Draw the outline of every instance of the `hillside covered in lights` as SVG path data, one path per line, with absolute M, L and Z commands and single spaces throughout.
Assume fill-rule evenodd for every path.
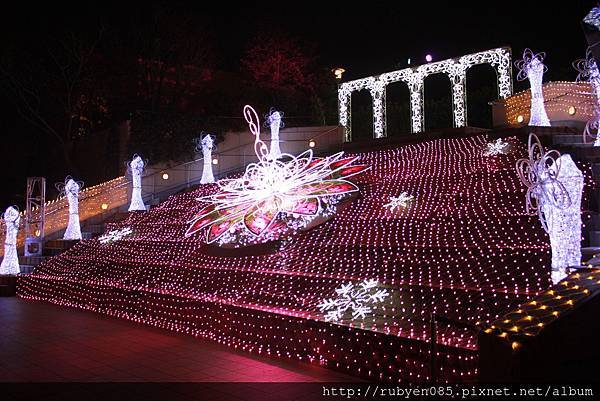
M 365 377 L 396 381 L 427 381 L 429 322 L 431 313 L 474 326 L 490 322 L 550 285 L 549 239 L 536 218 L 526 215 L 524 208 L 524 189 L 515 172 L 515 161 L 526 154 L 525 146 L 515 138 L 509 138 L 509 153 L 485 157 L 488 140 L 484 135 L 465 138 L 435 140 L 388 150 L 359 153 L 357 162 L 371 169 L 351 179 L 361 189 L 357 198 L 330 220 L 313 229 L 274 243 L 272 251 L 243 255 L 219 255 L 207 249 L 205 235 L 184 236 L 191 220 L 202 207 L 195 199 L 215 193 L 216 184 L 203 185 L 194 191 L 178 194 L 147 213 L 132 212 L 127 219 L 108 228 L 125 233 L 110 240 L 88 239 L 39 266 L 33 274 L 19 277 L 18 296 L 87 309 L 210 339 L 243 350 L 317 363 Z M 463 381 L 476 376 L 476 340 L 472 329 L 441 326 L 438 339 L 448 353 L 441 363 L 446 381 Z M 338 297 L 336 290 L 350 283 L 357 286 L 366 280 L 377 281 L 376 287 L 390 295 L 372 305 L 365 318 L 343 313 L 338 321 L 329 321 L 320 305 L 326 300 Z M 414 197 L 406 206 L 393 209 L 384 206 L 404 192 Z

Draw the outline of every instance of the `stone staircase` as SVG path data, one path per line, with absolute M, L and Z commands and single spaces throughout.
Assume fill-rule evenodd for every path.
M 77 240 L 52 239 L 45 242 L 42 256 L 27 256 L 19 255 L 20 274 L 24 275 L 32 273 L 38 265 L 47 259 L 62 254 L 80 241 Z M 126 212 L 113 214 L 103 222 L 96 222 L 88 224 L 82 224 L 82 239 L 87 239 L 96 237 L 104 233 L 105 229 L 105 223 L 121 221 L 129 214 Z M 0 297 L 7 296 L 14 296 L 16 289 L 16 276 L 0 276 Z

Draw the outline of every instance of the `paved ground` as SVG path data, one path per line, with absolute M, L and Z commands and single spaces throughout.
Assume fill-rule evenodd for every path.
M 350 382 L 358 379 L 337 372 L 298 362 L 277 360 L 239 352 L 211 342 L 85 311 L 38 302 L 13 298 L 0 298 L 0 382 L 138 382 L 143 381 L 166 382 Z

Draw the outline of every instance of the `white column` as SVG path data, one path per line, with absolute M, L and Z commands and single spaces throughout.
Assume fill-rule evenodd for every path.
M 20 273 L 19 263 L 17 251 L 17 236 L 20 220 L 19 211 L 12 206 L 7 208 L 3 216 L 6 227 L 6 235 L 4 247 L 4 256 L 0 265 L 0 274 L 4 275 L 9 274 L 16 274 Z
M 566 268 L 570 266 L 579 266 L 581 262 L 581 199 L 584 182 L 583 175 L 568 154 L 564 154 L 553 164 L 548 168 L 552 173 L 558 173 L 557 179 L 565 189 L 570 202 L 560 207 L 544 197 L 541 205 L 543 213 L 547 223 L 552 251 L 552 279 L 555 284 L 566 276 Z M 553 188 L 545 188 L 543 192 L 553 193 Z M 550 182 L 547 186 L 557 185 Z
M 345 84 L 341 84 L 338 90 L 339 116 L 339 123 L 344 129 L 344 142 L 352 142 L 351 117 L 351 91 L 347 89 Z
M 78 212 L 78 197 L 80 185 L 71 178 L 67 180 L 64 188 L 65 194 L 67 198 L 69 206 L 69 214 L 68 223 L 63 239 L 68 240 L 81 240 L 82 236 L 81 235 L 80 224 Z
M 461 68 L 450 74 L 450 78 L 452 85 L 453 118 L 453 123 L 454 127 L 463 127 L 467 125 L 466 112 L 466 90 L 465 86 L 466 76 L 466 71 Z
M 423 98 L 424 78 L 422 74 L 418 73 L 413 73 L 409 78 L 408 84 L 410 92 L 411 127 L 412 133 L 422 132 L 424 128 L 424 107 Z
M 214 148 L 214 138 L 211 134 L 207 134 L 202 137 L 201 144 L 203 155 L 203 170 L 201 179 L 200 184 L 214 183 L 215 181 L 212 169 L 212 151 Z
M 598 114 L 597 118 L 600 118 L 600 74 L 596 63 L 593 57 L 590 62 L 590 70 L 589 72 L 590 76 L 589 80 L 593 87 L 596 94 L 596 109 L 595 113 Z M 597 123 L 597 127 L 596 138 L 594 142 L 593 146 L 600 146 L 600 123 Z
M 267 122 L 269 123 L 271 134 L 270 148 L 269 157 L 271 159 L 279 159 L 281 156 L 281 152 L 279 144 L 279 131 L 283 124 L 282 119 L 282 113 L 278 111 L 273 110 L 267 118 Z
M 128 211 L 146 211 L 146 207 L 144 203 L 141 195 L 141 191 L 142 187 L 141 182 L 142 174 L 144 170 L 145 164 L 141 157 L 135 154 L 133 160 L 129 163 L 129 167 L 131 172 L 133 185 L 132 190 L 131 201 Z
M 543 63 L 536 58 L 533 58 L 531 62 L 525 67 L 528 79 L 529 79 L 531 88 L 531 105 L 529 126 L 549 126 L 551 125 L 544 106 L 543 88 L 542 84 L 543 80 L 544 67 Z
M 384 82 L 377 78 L 369 89 L 372 98 L 373 106 L 373 134 L 374 138 L 382 138 L 387 136 L 386 129 L 386 119 L 385 102 L 386 86 Z

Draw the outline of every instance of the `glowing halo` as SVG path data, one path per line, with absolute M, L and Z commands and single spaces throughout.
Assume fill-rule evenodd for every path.
M 246 245 L 274 240 L 287 233 L 307 227 L 316 218 L 335 214 L 337 205 L 348 195 L 358 191 L 358 187 L 347 178 L 366 171 L 369 167 L 362 165 L 351 165 L 358 157 L 344 157 L 343 151 L 324 158 L 315 158 L 311 149 L 307 150 L 296 156 L 283 152 L 278 160 L 271 158 L 268 147 L 260 138 L 260 125 L 257 113 L 251 106 L 246 105 L 242 111 L 251 131 L 255 137 L 254 148 L 258 161 L 248 165 L 242 177 L 218 180 L 219 191 L 215 194 L 202 197 L 196 200 L 207 204 L 188 222 L 192 223 L 185 234 L 189 236 L 207 227 L 206 243 Z

